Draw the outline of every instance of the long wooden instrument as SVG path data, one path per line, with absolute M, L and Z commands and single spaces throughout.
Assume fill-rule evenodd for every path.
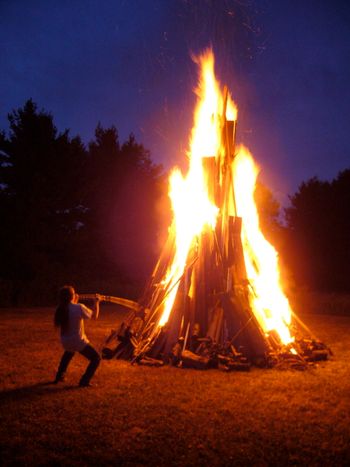
M 81 300 L 96 299 L 98 296 L 100 299 L 100 301 L 112 303 L 120 305 L 133 310 L 135 311 L 139 311 L 141 307 L 138 303 L 128 299 L 112 296 L 97 294 L 79 294 L 79 299 Z

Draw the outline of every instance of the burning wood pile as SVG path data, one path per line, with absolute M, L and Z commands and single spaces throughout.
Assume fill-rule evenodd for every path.
M 248 370 L 252 364 L 265 367 L 285 364 L 297 368 L 304 368 L 312 361 L 328 358 L 329 350 L 307 332 L 308 338 L 300 337 L 296 330 L 302 323 L 294 314 L 281 286 L 277 252 L 266 240 L 259 228 L 259 221 L 254 199 L 255 183 L 258 169 L 248 150 L 236 144 L 237 110 L 227 89 L 222 90 L 214 75 L 214 59 L 212 51 L 208 50 L 198 58 L 200 78 L 197 90 L 198 99 L 190 141 L 188 173 L 184 176 L 177 168 L 171 173 L 169 194 L 174 215 L 166 244 L 136 310 L 132 311 L 118 331 L 112 333 L 107 343 L 118 341 L 116 349 L 106 347 L 103 354 L 107 358 L 114 356 L 146 364 L 159 364 L 168 363 L 178 366 L 196 368 L 221 368 L 225 370 Z

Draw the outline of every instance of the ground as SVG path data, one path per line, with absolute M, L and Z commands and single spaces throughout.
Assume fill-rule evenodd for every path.
M 333 465 L 350 465 L 350 334 L 350 316 L 309 315 L 302 317 L 309 327 L 333 349 L 334 358 L 307 371 L 255 369 L 248 373 L 226 373 L 215 370 L 206 371 L 184 370 L 169 367 L 161 368 L 147 368 L 115 360 L 103 361 L 94 379 L 96 388 L 78 388 L 77 384 L 86 364 L 85 359 L 78 354 L 72 362 L 66 382 L 59 385 L 48 384 L 54 377 L 61 351 L 56 331 L 52 328 L 52 309 L 2 309 L 0 313 L 0 350 L 1 354 L 0 377 L 0 465 L 107 465 L 122 466 L 257 465 Z M 100 321 L 88 323 L 87 332 L 94 344 L 99 347 L 110 330 L 122 317 L 123 313 L 120 308 L 102 307 Z

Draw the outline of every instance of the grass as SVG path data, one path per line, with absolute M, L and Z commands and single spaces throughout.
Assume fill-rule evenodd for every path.
M 227 465 L 279 465 L 349 465 L 350 461 L 350 318 L 345 316 L 306 315 L 305 321 L 317 335 L 331 347 L 335 354 L 331 361 L 319 365 L 304 372 L 254 369 L 248 373 L 224 373 L 217 370 L 203 371 L 143 367 L 116 360 L 103 361 L 94 379 L 98 388 L 81 389 L 76 386 L 87 362 L 78 354 L 72 361 L 66 382 L 60 385 L 47 384 L 54 378 L 61 351 L 56 333 L 52 326 L 52 309 L 0 309 L 0 350 L 1 354 L 0 377 L 0 465 L 104 465 L 125 466 L 148 465 L 152 466 Z M 87 333 L 97 348 L 123 315 L 119 308 L 102 307 L 100 321 L 88 323 Z

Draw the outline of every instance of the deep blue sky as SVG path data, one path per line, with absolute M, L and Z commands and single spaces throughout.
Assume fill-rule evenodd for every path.
M 191 125 L 194 100 L 192 90 L 196 81 L 197 70 L 190 57 L 190 51 L 196 52 L 211 42 L 216 53 L 219 79 L 228 84 L 239 107 L 239 139 L 249 147 L 262 168 L 263 179 L 281 200 L 295 191 L 299 183 L 313 176 L 330 180 L 341 170 L 350 167 L 349 139 L 350 109 L 350 2 L 314 0 L 191 0 L 75 0 L 71 1 L 31 0 L 0 0 L 0 129 L 7 129 L 6 113 L 21 106 L 30 97 L 42 108 L 51 112 L 59 129 L 71 128 L 71 135 L 80 134 L 86 143 L 92 138 L 98 120 L 105 126 L 115 124 L 123 141 L 131 131 L 150 150 L 153 160 L 169 167 L 182 159 Z

